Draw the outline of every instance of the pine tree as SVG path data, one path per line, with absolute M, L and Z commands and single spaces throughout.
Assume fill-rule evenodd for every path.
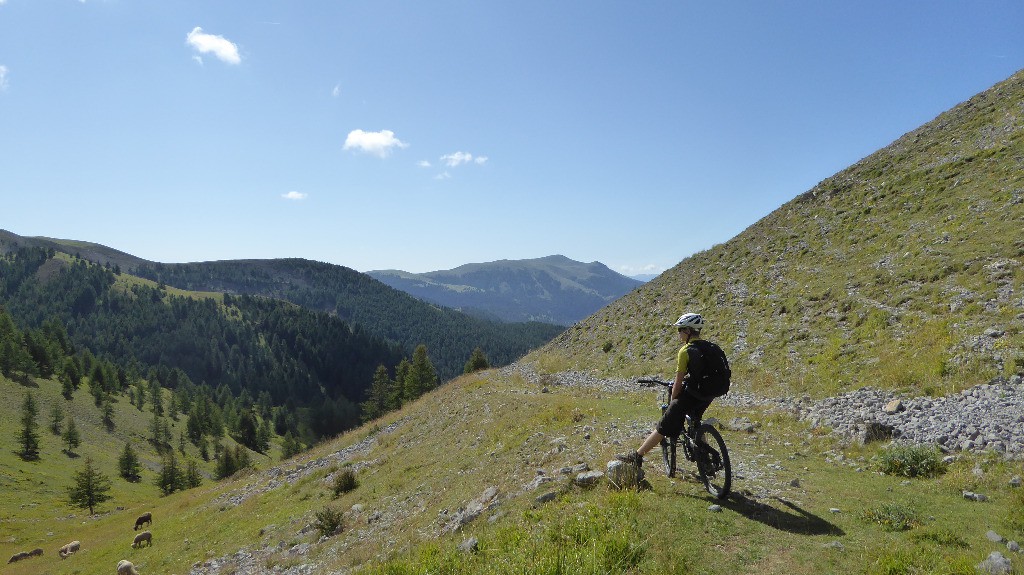
M 108 493 L 111 487 L 110 479 L 94 469 L 91 458 L 86 458 L 84 469 L 75 473 L 73 486 L 68 491 L 70 504 L 80 508 L 88 508 L 90 515 L 94 514 L 94 507 L 112 498 Z
M 51 408 L 50 426 L 49 427 L 50 431 L 55 435 L 61 435 L 63 426 L 64 412 L 59 404 L 55 403 Z
M 194 488 L 200 486 L 202 482 L 202 476 L 199 469 L 198 463 L 194 459 L 189 459 L 186 470 L 184 480 L 184 484 L 185 488 Z
M 71 379 L 66 370 L 60 374 L 59 379 L 62 385 L 61 395 L 68 401 L 72 400 L 74 391 L 75 389 Z
M 118 461 L 119 472 L 120 476 L 129 481 L 134 482 L 138 481 L 140 477 L 141 465 L 137 454 L 130 443 L 126 442 Z
M 36 418 L 38 414 L 38 407 L 31 393 L 26 393 L 22 406 L 22 414 L 21 418 L 22 428 L 18 440 L 21 447 L 17 454 L 24 460 L 35 460 L 39 459 L 39 437 L 36 430 L 37 426 Z
M 434 367 L 427 356 L 427 349 L 425 345 L 421 344 L 416 347 L 404 384 L 405 398 L 408 400 L 414 399 L 435 388 L 437 383 L 437 375 Z
M 370 421 L 379 417 L 389 410 L 390 399 L 393 394 L 395 385 L 393 381 L 389 378 L 386 366 L 381 365 L 376 368 L 369 391 L 367 393 L 367 400 L 360 404 L 363 414 L 363 421 Z
M 70 454 L 74 453 L 74 449 L 80 445 L 80 435 L 77 429 L 74 418 L 70 418 L 68 424 L 61 437 L 63 443 L 67 446 L 65 452 L 70 455 Z
M 114 410 L 111 398 L 108 394 L 105 400 L 102 407 L 103 414 L 102 421 L 108 432 L 112 432 L 115 427 L 114 414 Z
M 184 473 L 180 468 L 173 450 L 169 450 L 166 456 L 164 456 L 162 468 L 155 482 L 164 495 L 169 495 L 183 488 L 184 484 Z
M 464 368 L 464 373 L 468 374 L 471 373 L 489 368 L 490 366 L 485 354 L 481 348 L 477 347 L 472 353 Z
M 296 455 L 302 451 L 302 445 L 289 430 L 285 435 L 282 442 L 282 448 L 281 459 L 284 460 L 288 459 Z

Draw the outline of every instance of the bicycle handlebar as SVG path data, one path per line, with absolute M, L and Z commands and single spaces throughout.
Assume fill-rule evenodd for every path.
M 656 384 L 667 387 L 671 387 L 673 384 L 670 382 L 663 381 L 658 379 L 648 378 L 641 378 L 637 380 L 637 383 L 642 384 Z

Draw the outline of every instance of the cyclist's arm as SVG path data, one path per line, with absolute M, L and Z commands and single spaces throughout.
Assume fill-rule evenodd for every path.
M 671 398 L 673 400 L 677 399 L 681 396 L 683 388 L 683 382 L 685 374 L 684 372 L 677 372 L 673 386 L 672 385 Z

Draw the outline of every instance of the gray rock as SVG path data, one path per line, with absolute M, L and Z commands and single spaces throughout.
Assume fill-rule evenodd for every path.
M 718 513 L 723 511 L 723 509 L 720 505 L 716 504 L 712 504 L 712 505 L 708 507 L 708 510 L 712 512 Z
M 1009 541 L 1006 546 L 1009 551 L 1017 553 L 1021 553 L 1021 547 L 1017 541 Z
M 600 471 L 587 471 L 577 475 L 574 480 L 574 482 L 577 486 L 584 487 L 592 487 L 598 484 L 605 474 Z
M 997 543 L 1001 543 L 1005 541 L 1005 538 L 992 530 L 989 530 L 986 534 L 986 538 L 991 542 Z
M 476 537 L 471 537 L 464 541 L 457 547 L 459 551 L 467 553 L 476 553 L 478 550 L 478 541 Z
M 557 496 L 557 492 L 551 491 L 553 492 L 548 492 L 540 495 L 536 497 L 534 501 L 538 504 L 543 504 L 554 500 Z
M 1022 484 L 1022 478 L 1019 476 L 1015 476 L 1010 479 L 1009 484 L 1012 487 L 1020 487 Z
M 840 551 L 843 551 L 845 548 L 841 542 L 837 541 L 832 541 L 834 542 L 827 543 L 823 545 L 824 548 L 833 549 Z
M 1010 575 L 1012 572 L 1012 562 L 996 550 L 989 555 L 987 559 L 976 565 L 976 568 L 983 573 L 990 575 Z
M 894 399 L 888 403 L 883 407 L 883 412 L 890 415 L 902 412 L 906 410 L 906 408 L 902 401 L 898 399 Z

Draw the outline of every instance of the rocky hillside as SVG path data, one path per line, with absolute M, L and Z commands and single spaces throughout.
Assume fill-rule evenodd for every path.
M 539 354 L 555 369 L 569 366 L 617 374 L 670 373 L 677 339 L 665 325 L 686 310 L 704 313 L 711 322 L 705 336 L 725 344 L 740 384 L 771 393 L 833 393 L 867 384 L 939 394 L 1024 370 L 1024 235 L 1024 73 L 1017 73 L 796 197 L 731 240 L 693 256 L 567 331 Z
M 639 286 L 642 282 L 616 273 L 599 262 L 583 263 L 558 255 L 525 260 L 504 260 L 486 263 L 467 264 L 450 270 L 415 274 L 397 270 L 383 270 L 366 272 L 371 277 L 423 300 L 485 317 L 494 317 L 507 322 L 537 321 L 564 325 L 571 325 Z

